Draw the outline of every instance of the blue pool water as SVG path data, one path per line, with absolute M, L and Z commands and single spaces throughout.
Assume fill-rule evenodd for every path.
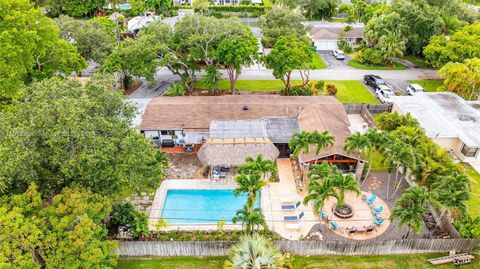
M 235 216 L 236 211 L 243 207 L 247 199 L 247 195 L 240 195 L 236 197 L 233 194 L 233 190 L 229 189 L 217 189 L 215 190 L 168 190 L 166 194 L 161 217 L 166 220 L 169 224 L 187 224 L 196 223 L 200 224 L 209 223 L 216 223 L 224 217 L 227 223 L 231 223 L 231 219 Z M 260 208 L 260 199 L 257 199 L 255 206 Z

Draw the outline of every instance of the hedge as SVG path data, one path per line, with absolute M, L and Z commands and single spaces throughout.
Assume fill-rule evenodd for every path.
M 272 8 L 268 6 L 244 5 L 231 5 L 225 6 L 219 5 L 217 6 L 210 6 L 207 8 L 211 11 L 224 12 L 243 12 L 260 13 L 264 13 L 265 11 L 266 10 Z M 191 9 L 194 7 L 190 6 L 175 6 L 175 9 Z

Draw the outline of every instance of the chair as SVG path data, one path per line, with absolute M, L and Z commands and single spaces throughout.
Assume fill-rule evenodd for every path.
M 374 223 L 376 226 L 380 226 L 384 221 L 384 219 L 380 217 L 376 217 L 378 218 L 375 218 Z
M 290 196 L 292 197 L 287 197 L 281 198 L 281 203 L 284 204 L 291 204 L 295 202 L 296 201 L 298 201 L 298 198 L 294 196 Z
M 336 230 L 341 227 L 340 226 L 336 221 L 331 221 L 330 223 L 333 230 Z
M 283 210 L 294 210 L 298 208 L 301 204 L 300 200 L 299 202 L 298 200 L 297 203 L 289 205 L 282 205 L 281 208 Z
M 373 204 L 374 200 L 375 201 L 377 197 L 375 194 L 371 194 L 373 195 L 367 200 L 367 203 L 369 206 Z
M 320 218 L 322 220 L 328 218 L 327 213 L 325 211 L 321 211 Z
M 372 210 L 372 214 L 375 215 L 376 215 L 380 214 L 383 210 L 383 206 L 378 206 L 380 207 L 377 207 Z
M 300 214 L 292 216 L 284 216 L 284 221 L 297 221 L 301 220 L 304 216 L 304 212 L 301 212 Z

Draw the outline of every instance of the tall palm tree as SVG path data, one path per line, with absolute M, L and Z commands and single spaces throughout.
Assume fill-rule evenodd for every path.
M 231 219 L 234 224 L 241 222 L 244 230 L 247 234 L 253 234 L 253 232 L 258 232 L 259 228 L 263 228 L 264 230 L 268 229 L 264 216 L 260 208 L 254 208 L 253 210 L 249 208 L 247 204 L 241 209 L 236 211 L 236 215 Z
M 456 173 L 452 175 L 444 176 L 439 178 L 431 185 L 430 189 L 436 201 L 438 202 L 442 209 L 441 215 L 447 213 L 451 213 L 455 212 L 460 214 L 466 211 L 466 207 L 465 203 L 470 197 L 469 185 L 469 181 L 468 177 L 462 174 Z
M 345 144 L 344 148 L 348 154 L 356 151 L 363 154 L 371 147 L 370 142 L 370 141 L 367 135 L 364 135 L 359 132 L 355 132 L 355 133 L 349 136 L 345 139 Z
M 388 138 L 388 136 L 382 131 L 376 128 L 372 128 L 368 130 L 367 131 L 364 136 L 367 138 L 368 142 L 369 161 L 368 160 L 369 164 L 367 171 L 366 177 L 364 178 L 368 178 L 368 176 L 371 170 L 374 160 L 375 156 L 375 152 L 377 151 L 385 145 Z
M 351 191 L 357 194 L 357 197 L 361 192 L 360 188 L 358 184 L 358 183 L 355 178 L 351 173 L 344 175 L 339 171 L 335 172 L 337 173 L 331 175 L 331 183 L 334 188 L 336 193 L 337 203 L 336 207 L 338 208 L 342 208 L 345 204 L 345 192 L 347 191 Z
M 289 148 L 291 149 L 294 156 L 297 157 L 301 152 L 305 154 L 309 152 L 309 148 L 311 144 L 311 133 L 310 133 L 306 131 L 301 131 L 301 132 L 293 134 L 293 135 L 288 144 L 289 144 Z
M 398 181 L 398 169 L 402 166 L 402 175 L 406 176 L 409 169 L 416 166 L 416 156 L 414 151 L 412 147 L 401 141 L 397 139 L 398 140 L 392 141 L 386 146 L 384 152 L 384 162 L 388 167 L 391 172 L 395 167 L 395 186 L 396 184 L 395 192 L 399 188 L 401 181 Z
M 424 223 L 423 216 L 429 212 L 429 205 L 436 204 L 436 202 L 433 196 L 427 189 L 425 186 L 415 186 L 413 187 L 409 187 L 395 203 L 395 207 L 392 211 L 391 215 L 391 219 L 395 218 L 399 218 L 399 226 L 401 227 L 405 225 L 409 225 L 403 237 L 407 239 L 412 229 L 416 233 L 420 232 L 421 228 Z
M 247 199 L 247 204 L 248 208 L 252 209 L 255 202 L 259 193 L 260 189 L 267 185 L 267 182 L 263 180 L 259 173 L 247 174 L 241 174 L 236 177 L 237 187 L 233 192 L 234 195 L 237 196 L 241 194 L 246 194 L 248 198 Z
M 315 131 L 310 134 L 310 144 L 312 144 L 316 146 L 316 154 L 318 155 L 321 150 L 325 148 L 329 147 L 333 145 L 335 141 L 335 137 L 331 136 L 327 131 L 320 133 L 317 131 Z
M 269 240 L 259 235 L 250 236 L 246 235 L 241 237 L 239 242 L 231 247 L 228 251 L 228 257 L 224 265 L 224 269 L 259 269 L 292 268 L 288 257 L 282 254 L 276 246 Z
M 409 114 L 405 115 L 401 115 L 397 112 L 392 112 L 394 113 L 383 113 L 381 114 L 376 118 L 377 122 L 377 126 L 382 130 L 387 131 L 391 131 L 395 130 L 399 127 L 404 126 L 411 126 L 418 127 L 419 125 L 417 121 Z
M 330 178 L 326 176 L 321 182 L 316 180 L 312 180 L 309 184 L 307 189 L 309 194 L 305 197 L 303 203 L 306 204 L 311 201 L 313 201 L 314 213 L 318 215 L 320 210 L 322 209 L 326 200 L 330 197 L 337 197 L 335 192 Z
M 274 161 L 270 160 L 267 160 L 263 158 L 263 154 L 262 156 L 261 154 L 254 158 L 250 157 L 246 158 L 246 163 L 240 167 L 238 169 L 239 172 L 244 174 L 259 173 L 262 175 L 264 180 L 271 180 L 271 178 L 276 176 L 278 172 L 277 167 Z M 268 179 L 267 177 L 269 173 L 271 175 Z

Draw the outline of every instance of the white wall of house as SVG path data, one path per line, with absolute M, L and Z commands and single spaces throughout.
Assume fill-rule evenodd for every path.
M 202 143 L 202 139 L 206 139 L 205 140 L 209 138 L 209 132 L 185 132 L 185 143 L 188 144 L 200 144 Z

